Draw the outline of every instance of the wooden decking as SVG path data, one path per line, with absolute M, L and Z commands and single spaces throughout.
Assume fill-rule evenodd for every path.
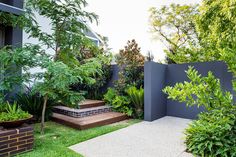
M 94 100 L 86 100 L 80 104 L 80 109 L 74 109 L 66 107 L 60 106 L 58 106 L 54 107 L 54 112 L 52 116 L 52 119 L 56 122 L 81 130 L 87 129 L 91 128 L 105 125 L 117 122 L 124 120 L 128 118 L 125 114 L 116 112 L 113 112 L 111 107 L 105 105 L 104 101 Z
M 79 104 L 80 108 L 80 109 L 89 108 L 101 106 L 104 106 L 105 104 L 105 102 L 100 100 L 94 100 L 86 99 L 86 100 Z
M 82 118 L 78 118 L 70 117 L 65 115 L 54 113 L 53 114 L 53 120 L 59 123 L 75 128 L 81 130 L 87 129 L 91 128 L 105 125 L 117 122 L 124 120 L 128 118 L 127 116 L 121 113 L 113 112 L 110 112 L 106 113 L 90 116 Z

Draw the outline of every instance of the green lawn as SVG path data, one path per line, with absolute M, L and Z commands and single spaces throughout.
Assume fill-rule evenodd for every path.
M 39 128 L 39 124 L 35 124 L 35 141 L 34 150 L 30 152 L 19 155 L 19 157 L 82 157 L 82 155 L 80 155 L 68 149 L 69 146 L 82 142 L 101 135 L 120 129 L 126 127 L 135 123 L 140 122 L 140 120 L 128 120 L 127 122 L 123 122 L 105 126 L 95 128 L 83 131 L 76 130 L 53 122 L 47 122 L 46 125 L 45 131 L 45 135 L 40 135 Z

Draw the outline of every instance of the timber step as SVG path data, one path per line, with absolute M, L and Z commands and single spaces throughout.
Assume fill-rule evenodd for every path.
M 102 106 L 106 105 L 105 104 L 105 102 L 100 100 L 94 100 L 86 99 L 86 100 L 82 102 L 79 104 L 81 110 L 82 109 L 95 107 Z
M 107 113 L 106 113 L 90 116 L 89 117 L 77 118 L 72 117 L 56 113 L 53 113 L 52 118 L 54 121 L 77 129 L 82 130 L 91 128 L 105 125 L 110 124 L 124 120 L 128 118 L 125 114 L 116 112 L 109 112 Z
M 58 113 L 64 115 L 76 118 L 80 118 L 94 115 L 110 112 L 112 111 L 112 108 L 109 106 L 100 106 L 89 108 L 79 109 L 71 108 L 64 106 L 57 106 L 53 107 L 53 113 Z

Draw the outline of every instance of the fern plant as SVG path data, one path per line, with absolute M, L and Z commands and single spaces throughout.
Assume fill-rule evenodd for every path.
M 137 118 L 142 118 L 143 116 L 144 99 L 144 90 L 141 86 L 140 89 L 138 89 L 134 86 L 132 86 L 127 89 L 127 93 L 130 99 L 134 106 L 135 113 Z

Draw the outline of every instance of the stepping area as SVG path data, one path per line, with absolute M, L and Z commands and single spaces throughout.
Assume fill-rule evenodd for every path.
M 194 157 L 190 154 L 185 152 L 186 148 L 184 144 L 184 136 L 183 132 L 186 127 L 191 120 L 173 117 L 165 117 L 158 120 L 151 122 L 141 122 L 120 130 L 107 134 L 103 135 L 87 141 L 80 143 L 70 147 L 73 150 L 86 157 Z
M 54 112 L 52 116 L 52 119 L 56 122 L 72 127 L 78 129 L 82 130 L 91 128 L 105 125 L 117 122 L 124 120 L 128 118 L 125 114 L 116 112 L 113 112 L 111 107 L 109 106 L 105 106 L 103 101 L 91 100 L 85 100 L 84 102 L 80 104 L 80 109 L 75 109 L 63 106 L 55 106 L 53 110 Z

